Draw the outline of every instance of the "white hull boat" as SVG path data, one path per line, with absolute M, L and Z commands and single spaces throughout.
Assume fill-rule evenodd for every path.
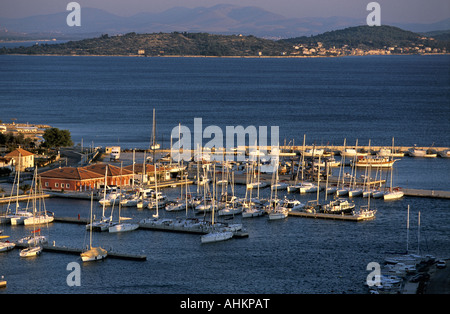
M 138 224 L 126 223 L 117 223 L 119 224 L 115 224 L 115 225 L 108 228 L 109 233 L 113 233 L 126 232 L 136 230 L 139 226 Z
M 233 236 L 233 232 L 229 231 L 225 231 L 221 232 L 212 232 L 201 236 L 201 242 L 204 243 L 211 243 L 215 242 L 224 241 L 232 238 Z
M 230 207 L 226 207 L 226 208 L 219 210 L 218 213 L 219 216 L 226 216 L 237 215 L 242 213 L 242 207 L 234 207 L 236 208 Z
M 384 200 L 394 200 L 402 198 L 404 195 L 403 191 L 390 191 L 392 192 L 388 192 L 383 195 Z
M 20 251 L 20 254 L 19 252 L 20 257 L 32 257 L 40 255 L 42 251 L 42 247 L 40 246 L 34 246 L 36 247 L 32 247 L 26 248 Z
M 165 209 L 167 210 L 165 211 L 179 211 L 186 210 L 186 203 L 184 202 L 178 202 L 180 203 L 167 204 Z
M 352 189 L 354 190 L 349 190 L 348 193 L 349 197 L 361 196 L 363 193 L 362 189 Z
M 247 184 L 247 189 L 259 188 L 263 188 L 269 185 L 267 184 L 269 183 L 263 182 L 258 182 L 254 183 L 251 183 Z
M 49 215 L 39 215 L 41 216 L 30 217 L 25 219 L 23 222 L 24 225 L 35 225 L 46 224 L 54 221 L 54 217 Z
M 103 249 L 100 247 L 92 247 L 92 248 L 80 254 L 81 258 L 83 262 L 94 261 L 105 259 L 107 256 L 107 251 Z
M 278 190 L 283 190 L 287 189 L 289 185 L 286 183 L 280 182 L 282 183 L 278 183 L 271 186 L 272 191 L 273 190 L 277 189 Z
M 279 207 L 269 213 L 269 220 L 278 220 L 283 219 L 287 217 L 288 217 L 288 209 L 283 207 Z
M 48 240 L 46 236 L 41 235 L 37 235 L 35 236 L 31 235 L 26 237 L 25 237 L 17 241 L 20 244 L 26 245 L 35 244 L 44 244 L 48 243 Z
M 260 209 L 254 208 L 250 209 L 248 209 L 242 212 L 242 218 L 249 218 L 263 216 L 265 213 L 265 211 Z
M 0 252 L 4 252 L 9 251 L 15 248 L 16 244 L 11 242 L 0 242 Z
M 318 187 L 312 183 L 307 182 L 303 182 L 299 187 L 299 191 L 301 194 L 306 193 L 318 192 L 317 191 Z

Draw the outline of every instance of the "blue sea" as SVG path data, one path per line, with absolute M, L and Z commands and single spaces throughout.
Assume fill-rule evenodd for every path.
M 89 146 L 119 145 L 124 148 L 149 148 L 152 131 L 153 108 L 156 110 L 157 140 L 167 149 L 170 145 L 170 133 L 179 123 L 193 129 L 194 118 L 202 118 L 203 128 L 213 124 L 225 130 L 226 126 L 279 126 L 280 142 L 301 145 L 305 134 L 307 144 L 352 145 L 391 145 L 393 137 L 398 146 L 450 146 L 450 55 L 430 56 L 408 55 L 329 58 L 166 58 L 47 56 L 0 56 L 0 121 L 49 125 L 70 131 L 74 142 Z M 376 220 L 359 223 L 306 219 L 295 217 L 270 222 L 265 218 L 242 220 L 240 216 L 233 219 L 243 223 L 250 237 L 202 246 L 199 236 L 139 230 L 124 234 L 95 233 L 94 240 L 116 251 L 148 255 L 146 262 L 113 259 L 82 266 L 81 287 L 69 287 L 66 282 L 68 263 L 80 260 L 77 256 L 45 252 L 42 256 L 31 260 L 20 259 L 17 250 L 0 254 L 0 272 L 8 281 L 8 287 L 0 293 L 106 293 L 218 294 L 239 293 L 257 294 L 342 293 L 365 293 L 366 265 L 373 261 L 382 262 L 386 251 L 404 250 L 406 246 L 406 211 L 409 204 L 411 209 L 410 249 L 441 257 L 450 257 L 450 204 L 448 200 L 405 197 L 397 202 L 373 201 L 372 205 L 378 209 Z M 450 190 L 450 160 L 442 158 L 420 159 L 405 157 L 395 164 L 395 183 L 403 187 L 442 190 Z M 87 242 L 84 226 L 54 223 L 47 230 L 51 240 L 60 245 L 80 247 Z M 89 216 L 90 201 L 52 198 L 46 201 L 46 207 L 60 216 Z M 25 226 L 1 226 L 13 241 L 30 232 Z M 126 215 L 137 219 L 150 217 L 152 212 L 126 208 Z M 295 195 L 303 203 L 316 195 Z M 168 188 L 164 193 L 176 197 L 180 192 Z M 419 210 L 422 214 L 419 240 L 417 219 Z M 168 218 L 184 214 L 164 212 Z M 355 199 L 356 204 L 363 204 L 367 200 Z M 241 186 L 236 193 L 244 193 Z

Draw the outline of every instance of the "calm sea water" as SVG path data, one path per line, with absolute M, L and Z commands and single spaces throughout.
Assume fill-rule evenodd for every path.
M 397 145 L 450 146 L 450 56 L 405 56 L 308 59 L 168 58 L 4 56 L 0 56 L 0 120 L 10 122 L 14 117 L 19 122 L 41 123 L 70 130 L 75 143 L 83 141 L 85 146 L 118 144 L 128 148 L 148 148 L 151 134 L 153 107 L 157 111 L 158 140 L 168 147 L 170 131 L 180 123 L 192 127 L 194 118 L 203 117 L 203 125 L 234 126 L 280 126 L 280 138 L 300 145 L 306 133 L 307 143 L 330 144 L 354 143 L 380 145 L 390 145 L 393 136 Z M 417 250 L 417 215 L 421 211 L 420 251 L 442 257 L 450 257 L 450 221 L 449 200 L 406 198 L 395 202 L 373 200 L 372 205 L 378 209 L 377 219 L 361 223 L 303 219 L 295 217 L 270 222 L 265 218 L 242 220 L 250 237 L 202 246 L 199 236 L 139 230 L 124 234 L 94 233 L 94 241 L 117 251 L 148 255 L 146 263 L 111 259 L 82 266 L 81 288 L 66 285 L 67 263 L 80 260 L 77 256 L 44 252 L 42 256 L 29 260 L 20 259 L 17 250 L 0 255 L 0 272 L 8 281 L 8 288 L 0 293 L 273 293 L 365 293 L 363 284 L 368 273 L 365 266 L 372 261 L 382 261 L 386 251 L 404 250 L 406 246 L 406 208 L 411 206 L 410 250 Z M 449 190 L 450 161 L 445 159 L 421 159 L 403 158 L 396 167 L 396 181 L 400 186 Z M 45 231 L 57 245 L 81 247 L 89 241 L 84 226 L 54 223 Z M 60 216 L 89 215 L 90 201 L 55 199 L 46 200 L 46 207 Z M 1 226 L 14 241 L 32 230 L 24 226 Z M 126 215 L 137 220 L 151 216 L 148 210 L 125 209 Z M 316 196 L 297 196 L 303 203 Z M 163 213 L 166 217 L 183 216 L 183 213 Z M 175 196 L 180 192 L 169 189 L 164 193 Z M 363 199 L 355 199 L 356 204 L 365 203 Z

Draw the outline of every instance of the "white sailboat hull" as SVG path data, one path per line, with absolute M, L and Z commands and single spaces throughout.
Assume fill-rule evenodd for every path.
M 21 256 L 19 257 L 31 257 L 40 255 L 42 251 L 42 247 L 38 246 L 34 247 L 31 247 L 21 250 L 19 255 Z
M 136 230 L 139 226 L 138 224 L 124 223 L 121 223 L 117 224 L 108 228 L 109 233 L 113 233 L 126 232 Z
M 38 216 L 26 218 L 23 222 L 24 225 L 37 225 L 44 224 L 48 223 L 53 222 L 54 218 L 53 216 L 43 215 L 42 216 Z
M 12 250 L 16 245 L 15 243 L 9 242 L 0 242 L 0 252 L 4 252 Z
M 384 197 L 384 200 L 393 200 L 402 198 L 404 195 L 405 194 L 401 191 L 393 191 L 391 192 L 385 193 L 383 197 Z
M 356 189 L 354 190 L 350 190 L 348 193 L 349 197 L 359 196 L 363 194 L 363 191 L 360 189 Z
M 103 249 L 100 247 L 94 247 L 87 251 L 80 254 L 81 258 L 83 262 L 94 261 L 105 259 L 107 256 L 107 251 Z
M 230 239 L 233 237 L 233 232 L 229 231 L 226 231 L 222 232 L 212 232 L 205 235 L 201 236 L 201 242 L 204 243 L 209 243 L 223 241 Z
M 247 210 L 243 212 L 242 213 L 242 217 L 245 218 L 249 218 L 262 216 L 266 213 L 262 210 L 257 209 L 253 209 L 251 210 Z

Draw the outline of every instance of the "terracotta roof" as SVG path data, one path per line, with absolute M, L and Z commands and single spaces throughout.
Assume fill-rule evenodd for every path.
M 40 177 L 65 179 L 80 180 L 95 179 L 102 178 L 103 176 L 91 171 L 85 169 L 80 167 L 76 168 L 72 167 L 62 167 L 64 168 L 59 168 L 46 171 L 40 174 Z
M 124 167 L 121 168 L 113 165 L 108 164 L 95 164 L 84 167 L 84 169 L 97 173 L 104 177 L 105 173 L 105 169 L 107 165 L 108 167 L 108 171 L 107 175 L 109 176 L 113 176 L 128 175 L 132 175 L 133 173 L 132 171 L 128 170 Z
M 34 155 L 34 154 L 23 149 L 19 148 L 17 148 L 17 149 L 5 155 L 5 157 L 18 157 L 20 155 L 22 157 Z

